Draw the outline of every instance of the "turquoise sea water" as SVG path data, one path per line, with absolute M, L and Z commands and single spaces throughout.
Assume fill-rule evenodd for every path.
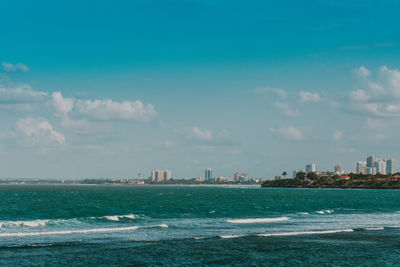
M 272 189 L 252 187 L 126 186 L 98 186 L 2 185 L 0 191 L 0 266 L 28 265 L 49 266 L 96 266 L 110 265 L 125 266 L 129 265 L 140 266 L 281 266 L 399 266 L 400 259 L 400 191 L 390 190 L 338 190 L 316 189 Z

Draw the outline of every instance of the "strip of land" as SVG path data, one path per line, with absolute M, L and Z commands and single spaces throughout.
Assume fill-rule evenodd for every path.
M 339 176 L 310 176 L 310 179 L 306 176 L 289 179 L 283 179 L 267 180 L 260 186 L 264 187 L 285 188 L 330 188 L 353 189 L 400 189 L 400 174 L 388 175 L 374 175 L 352 174 L 347 175 Z

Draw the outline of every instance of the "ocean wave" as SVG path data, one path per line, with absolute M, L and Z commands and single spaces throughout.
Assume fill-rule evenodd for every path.
M 310 215 L 310 213 L 306 212 L 300 212 L 296 214 L 303 215 Z
M 351 229 L 344 229 L 342 230 L 331 230 L 315 231 L 297 232 L 288 232 L 274 233 L 262 234 L 258 234 L 256 235 L 262 237 L 281 236 L 289 236 L 304 235 L 323 234 L 331 234 L 345 232 L 352 232 L 355 230 Z
M 384 230 L 384 227 L 366 227 L 368 228 L 363 228 L 363 230 L 370 231 Z
M 159 224 L 161 225 L 141 226 L 120 227 L 114 228 L 100 228 L 88 229 L 72 230 L 54 231 L 44 232 L 40 232 L 6 233 L 0 233 L 0 237 L 19 237 L 34 236 L 55 235 L 63 235 L 76 234 L 97 233 L 118 232 L 128 231 L 132 231 L 137 230 L 143 228 L 166 228 L 169 226 L 165 224 Z
M 319 211 L 315 211 L 315 213 L 322 214 L 329 214 L 335 212 L 332 210 L 321 210 Z
M 43 227 L 47 225 L 50 221 L 49 219 L 37 219 L 39 220 L 21 221 L 1 221 L 0 224 L 0 228 L 21 227 Z
M 138 217 L 134 214 L 129 214 L 125 215 L 113 215 L 109 216 L 95 217 L 91 217 L 95 219 L 100 218 L 104 218 L 111 221 L 119 221 L 119 220 L 124 218 L 131 219 L 135 219 Z
M 39 219 L 23 221 L 0 221 L 0 228 L 4 228 L 27 227 L 45 227 L 50 225 L 69 224 L 78 224 L 85 221 L 90 220 L 98 220 L 119 221 L 122 219 L 128 219 L 133 220 L 138 218 L 138 216 L 134 214 L 127 214 L 125 215 L 115 215 L 95 217 L 72 218 L 70 219 Z
M 229 223 L 239 224 L 243 224 L 262 223 L 267 223 L 280 222 L 289 220 L 289 218 L 287 217 L 279 217 L 275 218 L 261 218 L 243 219 L 229 219 L 225 221 Z

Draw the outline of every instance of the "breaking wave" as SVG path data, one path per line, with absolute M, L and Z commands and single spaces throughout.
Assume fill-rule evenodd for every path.
M 304 235 L 323 234 L 331 234 L 345 232 L 351 232 L 355 231 L 352 229 L 344 229 L 342 230 L 333 230 L 315 231 L 297 232 L 290 232 L 274 233 L 262 234 L 258 234 L 256 235 L 262 237 L 281 236 L 287 236 Z
M 129 214 L 125 215 L 113 215 L 109 216 L 91 217 L 82 218 L 62 219 L 41 219 L 22 221 L 0 221 L 0 228 L 4 228 L 27 227 L 45 227 L 50 225 L 67 224 L 78 224 L 82 222 L 86 222 L 92 220 L 100 220 L 115 221 L 119 221 L 122 219 L 126 219 L 133 220 L 138 218 L 138 216 L 134 214 Z
M 262 218 L 244 219 L 229 219 L 225 221 L 229 223 L 239 224 L 243 224 L 262 223 L 267 223 L 280 222 L 289 220 L 289 218 L 287 217 L 279 217 L 275 218 Z
M 35 232 L 13 233 L 0 233 L 0 237 L 17 237 L 34 236 L 55 235 L 81 234 L 92 233 L 103 233 L 112 232 L 133 231 L 142 228 L 166 228 L 169 226 L 165 224 L 159 224 L 161 225 L 143 226 L 132 226 L 128 227 L 106 228 L 96 228 L 92 229 L 70 230 L 57 231 L 41 232 Z

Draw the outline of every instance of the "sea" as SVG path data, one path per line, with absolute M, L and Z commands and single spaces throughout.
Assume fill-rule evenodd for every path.
M 400 266 L 400 190 L 296 189 L 265 188 L 249 186 L 145 186 L 59 185 L 0 185 L 0 266 Z

